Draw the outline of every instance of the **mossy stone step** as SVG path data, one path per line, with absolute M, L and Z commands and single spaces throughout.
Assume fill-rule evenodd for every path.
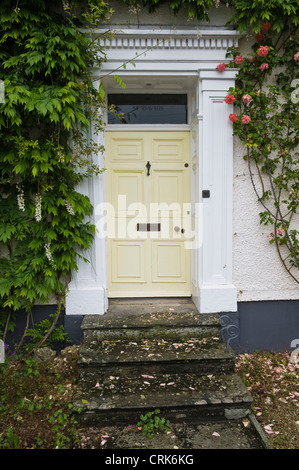
M 225 343 L 220 341 L 220 316 L 215 314 L 200 314 L 192 303 L 187 301 L 151 300 L 141 302 L 137 299 L 119 302 L 112 302 L 106 314 L 101 316 L 85 315 L 81 328 L 84 334 L 84 339 L 80 349 L 79 360 L 80 373 L 73 405 L 81 410 L 79 417 L 80 421 L 87 424 L 114 425 L 136 423 L 141 414 L 159 408 L 171 422 L 200 422 L 215 419 L 239 418 L 248 414 L 252 400 L 250 394 L 234 370 L 235 358 L 233 351 L 227 349 Z
M 100 316 L 94 315 L 86 315 L 81 326 L 84 334 L 84 338 L 101 338 L 99 339 L 122 338 L 134 339 L 143 338 L 170 338 L 174 339 L 215 336 L 219 335 L 220 327 L 220 319 L 218 315 L 206 314 L 200 314 L 195 310 L 191 310 L 185 307 L 175 311 L 168 311 L 164 309 L 157 311 L 149 312 L 148 309 L 143 313 L 139 308 L 135 310 L 131 308 L 125 313 L 120 306 L 120 310 Z
M 73 401 L 74 407 L 82 411 L 79 415 L 79 419 L 86 424 L 131 424 L 136 423 L 141 413 L 145 413 L 158 407 L 171 422 L 199 422 L 204 419 L 238 418 L 247 414 L 252 401 L 250 394 L 238 376 L 234 374 L 207 375 L 198 377 L 193 374 L 176 375 L 166 374 L 154 376 L 147 374 L 141 374 L 129 379 L 125 377 L 107 375 L 100 383 L 91 371 L 81 378 Z
M 202 375 L 208 373 L 226 373 L 234 371 L 235 357 L 233 351 L 227 351 L 224 343 L 221 342 L 217 336 L 212 338 L 191 338 L 184 341 L 174 341 L 162 339 L 144 339 L 136 341 L 124 340 L 106 340 L 100 341 L 96 339 L 89 341 L 86 340 L 81 346 L 78 361 L 82 375 L 90 367 L 98 371 L 99 376 L 109 368 L 112 375 L 131 376 L 142 369 L 144 373 L 148 370 L 164 373 L 179 373 L 192 372 L 198 375 Z

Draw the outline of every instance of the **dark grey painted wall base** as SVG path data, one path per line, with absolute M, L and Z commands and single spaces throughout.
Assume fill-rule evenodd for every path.
M 221 335 L 226 344 L 231 347 L 237 354 L 244 353 L 250 353 L 256 351 L 273 351 L 280 352 L 291 351 L 299 346 L 299 300 L 292 301 L 280 301 L 246 302 L 238 303 L 238 312 L 221 313 Z M 82 331 L 80 327 L 84 316 L 76 315 L 66 315 L 62 314 L 59 322 L 63 325 L 72 343 L 79 345 L 83 338 Z M 6 342 L 9 346 L 11 352 L 15 344 L 17 344 L 23 333 L 25 325 L 25 316 L 24 312 L 19 312 L 17 316 L 17 325 L 15 331 L 7 336 Z M 33 308 L 33 318 L 35 325 L 43 319 L 54 313 L 56 309 L 55 305 L 49 306 L 41 306 Z M 58 350 L 66 345 L 57 345 Z
M 25 312 L 21 310 L 15 313 L 13 319 L 12 319 L 15 323 L 15 327 L 13 332 L 9 331 L 6 337 L 5 343 L 9 346 L 9 351 L 13 353 L 14 346 L 19 343 L 24 333 L 26 322 L 27 317 Z M 52 321 L 51 315 L 55 314 L 57 309 L 57 305 L 44 305 L 42 306 L 35 306 L 32 310 L 32 314 L 30 318 L 29 328 L 32 328 L 37 325 L 43 320 L 48 319 Z M 57 326 L 64 325 L 64 312 L 62 312 L 57 322 Z M 57 345 L 57 348 L 59 349 L 64 345 Z M 0 338 L 2 339 L 1 331 L 0 329 Z M 23 344 L 27 343 L 25 340 Z

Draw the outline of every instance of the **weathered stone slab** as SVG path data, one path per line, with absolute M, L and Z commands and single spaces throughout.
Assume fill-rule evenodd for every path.
M 74 407 L 82 409 L 78 419 L 87 424 L 113 424 L 117 425 L 135 422 L 141 414 L 159 407 L 172 422 L 196 422 L 200 420 L 225 419 L 246 416 L 251 405 L 252 400 L 248 390 L 234 371 L 235 355 L 220 339 L 220 316 L 215 314 L 200 314 L 191 301 L 151 300 L 129 300 L 112 302 L 106 314 L 101 316 L 85 316 L 82 325 L 84 340 L 81 346 L 79 356 L 80 375 L 73 403 Z
M 135 307 L 132 311 L 124 313 L 108 314 L 102 316 L 90 315 L 85 316 L 81 326 L 84 333 L 84 338 L 115 339 L 128 338 L 126 339 L 155 338 L 172 338 L 172 339 L 200 337 L 205 338 L 215 336 L 219 336 L 220 328 L 220 320 L 218 315 L 204 315 L 200 314 L 195 310 L 188 310 L 183 312 L 173 311 L 150 312 L 135 314 L 140 309 Z
M 145 313 L 143 308 L 137 308 L 138 314 L 136 312 L 136 308 L 126 307 L 122 307 L 113 312 L 102 315 L 86 315 L 83 320 L 81 327 L 84 330 L 89 328 L 96 329 L 101 328 L 99 329 L 111 328 L 115 329 L 120 328 L 142 328 L 158 326 L 163 326 L 171 328 L 199 326 L 220 326 L 220 317 L 215 314 L 200 314 L 194 309 L 186 309 L 185 307 L 179 311 L 166 310 L 146 312 Z
M 173 340 L 169 339 L 144 339 L 136 341 L 121 340 L 111 341 L 98 341 L 95 339 L 92 341 L 85 341 L 80 349 L 79 356 L 79 363 L 82 374 L 91 366 L 95 372 L 98 372 L 99 378 L 109 368 L 111 375 L 124 375 L 130 377 L 137 373 L 150 374 L 165 373 L 193 373 L 197 375 L 203 375 L 207 373 L 218 373 L 231 372 L 234 370 L 235 356 L 232 351 L 227 352 L 224 343 L 215 338 L 213 340 L 207 339 L 190 338 L 185 341 Z
M 39 363 L 45 362 L 49 362 L 54 361 L 54 359 L 56 356 L 56 352 L 51 349 L 52 348 L 47 347 L 43 347 L 36 350 L 34 354 L 34 360 Z
M 238 407 L 238 417 L 247 415 L 252 401 L 250 394 L 236 374 L 229 374 L 217 376 L 197 377 L 192 374 L 186 374 L 182 376 L 171 376 L 167 374 L 160 376 L 138 376 L 131 380 L 125 377 L 115 377 L 107 375 L 106 379 L 99 383 L 90 371 L 90 375 L 83 378 L 74 399 L 74 407 L 82 409 L 83 413 L 80 414 L 85 422 L 111 422 L 125 424 L 135 419 L 138 414 L 146 412 L 156 408 L 163 410 L 164 415 L 175 421 L 176 417 L 184 415 L 184 421 L 195 422 L 203 418 L 228 418 L 230 408 L 234 417 L 233 408 Z

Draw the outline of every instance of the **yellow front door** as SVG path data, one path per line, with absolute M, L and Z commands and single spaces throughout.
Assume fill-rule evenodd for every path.
M 134 297 L 187 296 L 191 295 L 190 284 L 190 247 L 188 242 L 191 229 L 189 143 L 189 132 L 161 132 L 157 131 L 141 132 L 128 131 L 118 132 L 106 132 L 107 199 L 109 208 L 108 229 L 108 297 Z

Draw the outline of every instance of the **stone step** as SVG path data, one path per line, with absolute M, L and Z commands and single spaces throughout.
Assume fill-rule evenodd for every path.
M 103 340 L 127 338 L 132 340 L 141 338 L 170 339 L 177 340 L 196 337 L 205 338 L 215 336 L 219 336 L 220 328 L 220 319 L 218 315 L 210 314 L 200 314 L 189 306 L 182 306 L 172 310 L 155 307 L 155 310 L 150 311 L 141 307 L 134 309 L 121 305 L 116 309 L 112 309 L 106 314 L 101 316 L 93 315 L 86 315 L 81 326 L 84 335 L 84 339 L 99 339 Z
M 148 338 L 134 341 L 125 339 L 107 340 L 102 341 L 95 339 L 89 341 L 85 340 L 80 349 L 78 361 L 81 373 L 83 374 L 90 369 L 99 377 L 109 369 L 110 375 L 114 375 L 131 377 L 135 374 L 148 373 L 153 374 L 166 373 L 175 374 L 193 373 L 197 375 L 202 375 L 212 373 L 233 373 L 235 362 L 235 355 L 231 350 L 227 351 L 225 344 L 216 337 L 210 338 L 189 338 L 184 341 L 178 340 L 152 339 Z
M 161 374 L 154 376 L 147 374 L 141 374 L 131 378 L 120 376 L 113 376 L 108 374 L 99 381 L 92 371 L 82 376 L 78 383 L 73 403 L 74 407 L 81 410 L 78 419 L 83 423 L 90 425 L 113 425 L 136 424 L 141 415 L 158 408 L 163 416 L 173 423 L 185 422 L 198 423 L 208 419 L 236 419 L 248 414 L 252 400 L 249 392 L 236 373 L 227 374 L 199 376 L 187 373 L 182 375 Z
M 81 328 L 84 334 L 84 339 L 80 349 L 79 358 L 80 374 L 73 403 L 74 407 L 82 410 L 78 416 L 81 422 L 90 425 L 117 425 L 137 423 L 141 415 L 158 408 L 164 416 L 174 423 L 185 422 L 195 423 L 213 420 L 238 418 L 248 414 L 252 400 L 250 394 L 240 379 L 234 371 L 235 355 L 220 339 L 221 322 L 218 314 L 199 314 L 192 302 L 166 299 L 146 300 L 130 300 L 111 302 L 107 314 L 100 316 L 85 315 Z

